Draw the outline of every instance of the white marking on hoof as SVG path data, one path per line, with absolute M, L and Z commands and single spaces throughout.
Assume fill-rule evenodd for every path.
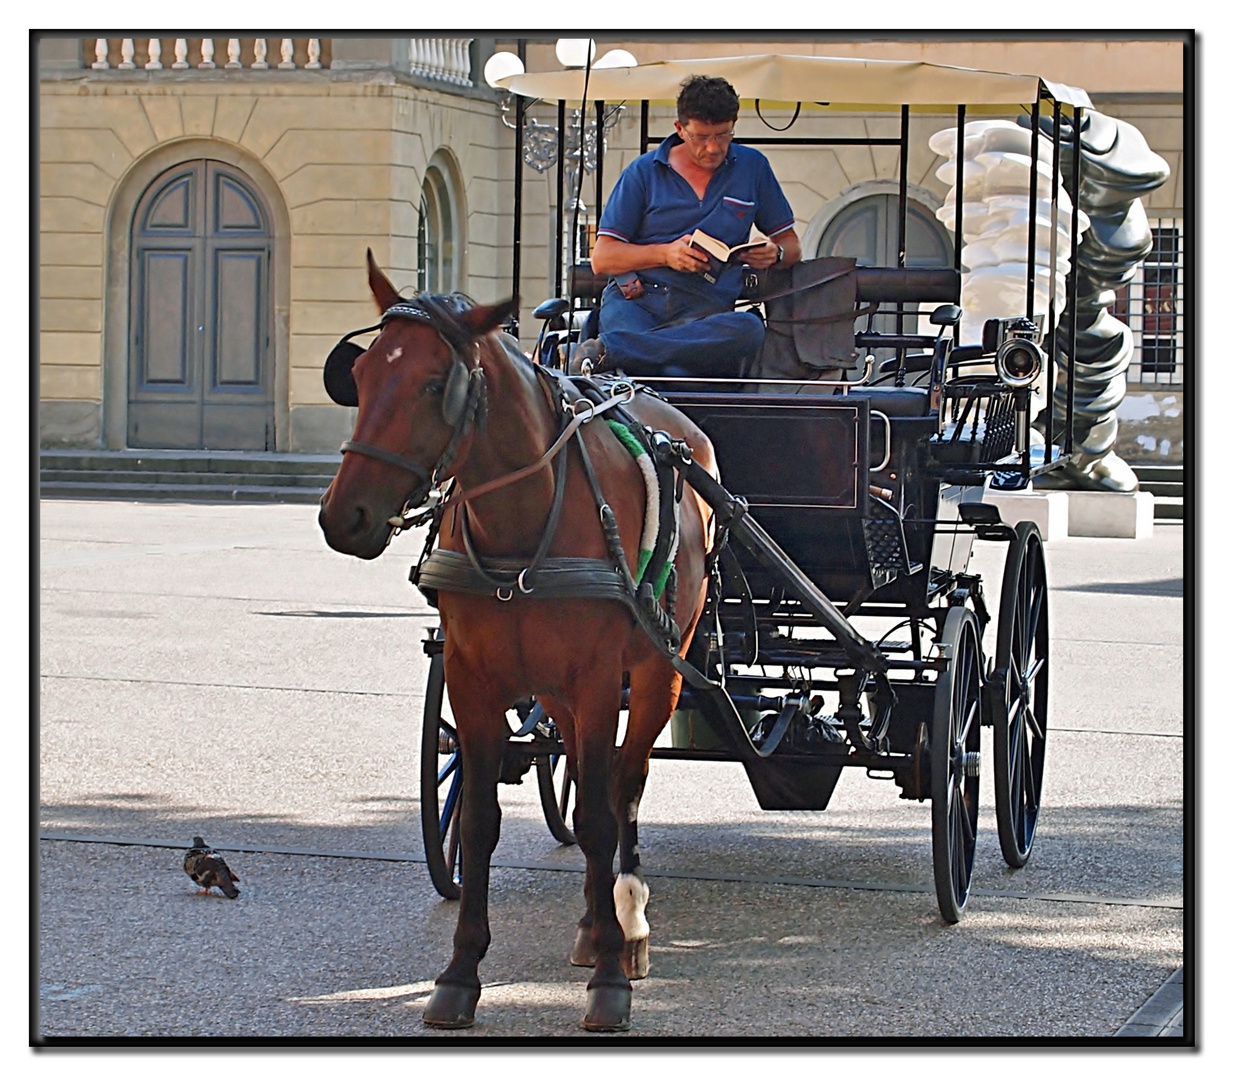
M 403 352 L 401 346 L 397 346 L 395 349 L 388 353 L 386 359 L 387 363 L 391 363 L 395 360 L 402 356 Z
M 649 925 L 645 917 L 645 909 L 650 893 L 648 886 L 635 875 L 623 873 L 619 875 L 614 884 L 614 897 L 617 917 L 627 941 L 647 938 L 649 934 Z

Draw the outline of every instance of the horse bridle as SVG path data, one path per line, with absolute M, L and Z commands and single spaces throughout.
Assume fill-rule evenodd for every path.
M 452 433 L 444 450 L 431 468 L 408 457 L 371 444 L 348 439 L 341 444 L 340 451 L 356 453 L 393 465 L 415 475 L 420 483 L 405 500 L 404 513 L 420 506 L 426 501 L 431 490 L 439 485 L 452 464 L 460 441 L 475 428 L 483 425 L 486 409 L 486 383 L 473 336 L 457 316 L 472 305 L 461 293 L 444 297 L 420 293 L 413 299 L 401 301 L 386 309 L 379 324 L 349 332 L 332 350 L 324 367 L 324 380 L 328 394 L 336 403 L 353 407 L 359 403 L 351 367 L 365 349 L 351 341 L 355 336 L 384 328 L 392 319 L 401 318 L 424 322 L 434 329 L 451 350 L 451 366 L 442 395 L 442 416 Z

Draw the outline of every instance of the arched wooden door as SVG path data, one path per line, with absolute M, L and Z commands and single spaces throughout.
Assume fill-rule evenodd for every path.
M 274 450 L 274 443 L 270 214 L 243 174 L 219 161 L 199 160 L 179 164 L 155 179 L 140 201 L 132 222 L 127 445 L 138 448 Z

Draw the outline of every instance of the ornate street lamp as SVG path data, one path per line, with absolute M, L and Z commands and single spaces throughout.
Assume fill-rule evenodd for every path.
M 523 117 L 522 161 L 538 173 L 544 173 L 559 162 L 559 146 L 563 170 L 561 220 L 563 224 L 559 255 L 561 267 L 570 268 L 588 248 L 587 207 L 581 197 L 581 173 L 594 174 L 606 144 L 605 140 L 616 125 L 625 106 L 621 104 L 603 111 L 599 125 L 594 118 L 584 125 L 583 109 L 574 109 L 566 119 L 564 105 L 559 105 L 559 124 L 547 124 L 530 117 Z M 558 39 L 555 48 L 557 59 L 568 69 L 582 69 L 596 53 L 596 45 L 592 39 Z M 525 71 L 523 63 L 515 53 L 497 52 L 485 64 L 484 78 L 495 89 L 499 80 Z M 637 66 L 636 58 L 626 50 L 614 49 L 591 64 L 594 69 Z M 518 125 L 510 121 L 511 96 L 508 91 L 501 103 L 503 124 L 518 131 Z M 568 229 L 565 225 L 567 212 L 576 226 Z

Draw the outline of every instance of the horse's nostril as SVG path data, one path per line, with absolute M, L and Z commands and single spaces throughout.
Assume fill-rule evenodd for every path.
M 359 536 L 368 531 L 370 517 L 367 509 L 363 506 L 357 506 L 354 511 L 350 525 L 350 534 L 353 536 Z

